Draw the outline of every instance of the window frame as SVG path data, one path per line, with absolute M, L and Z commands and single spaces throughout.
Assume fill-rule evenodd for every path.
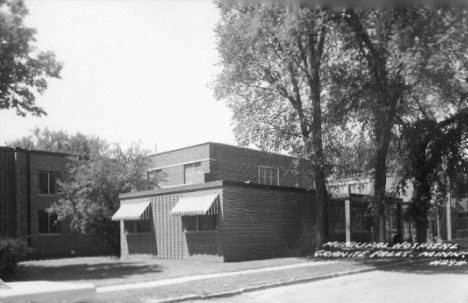
M 269 166 L 259 165 L 258 168 L 258 183 L 264 185 L 266 185 L 279 186 L 280 182 L 280 180 L 279 167 L 275 167 Z M 266 171 L 269 171 L 269 177 L 267 177 L 265 173 L 262 177 L 262 169 Z M 274 171 L 276 171 L 276 179 L 274 177 L 272 173 Z M 276 184 L 274 184 L 273 180 L 277 180 L 276 181 Z M 269 180 L 270 182 L 268 183 L 265 181 Z M 266 182 L 261 182 L 264 181 Z
M 187 229 L 187 224 L 184 224 L 183 228 L 185 233 L 186 232 L 210 232 L 217 231 L 219 222 L 218 215 L 199 215 L 195 216 L 183 216 L 182 220 L 184 221 L 184 217 L 186 221 L 188 219 L 190 220 L 194 219 L 195 221 L 195 229 Z M 212 228 L 201 228 L 202 224 L 201 223 L 201 219 L 212 220 L 214 220 L 210 223 L 212 224 Z
M 183 165 L 183 173 L 184 183 L 182 184 L 195 184 L 194 181 L 194 177 L 196 173 L 204 172 L 202 171 L 201 170 L 202 166 L 202 162 L 200 161 L 195 161 L 197 162 L 188 163 Z M 187 183 L 187 169 L 191 169 L 190 168 L 192 169 L 188 171 L 191 173 L 191 183 Z M 198 168 L 199 170 L 195 169 Z
M 124 230 L 125 234 L 146 234 L 151 233 L 151 224 L 150 219 L 146 219 L 144 220 L 125 220 L 124 223 Z M 147 221 L 148 223 L 148 229 L 144 229 L 140 228 L 143 227 L 137 223 L 141 222 L 142 221 Z M 132 226 L 131 230 L 129 231 L 128 225 Z
M 38 209 L 38 234 L 43 235 L 61 235 L 62 233 L 62 228 L 61 223 L 57 218 L 57 214 L 55 213 L 51 213 L 47 211 L 44 209 Z M 41 222 L 41 212 L 43 216 L 44 215 L 47 215 L 47 231 L 45 232 L 41 227 L 43 222 Z M 51 219 L 55 217 L 53 220 Z
M 57 181 L 61 179 L 61 173 L 57 171 L 38 170 L 38 193 L 39 195 L 50 196 L 56 195 L 60 192 L 57 185 Z M 41 180 L 41 175 L 44 175 L 42 174 L 47 174 L 47 192 L 42 191 Z M 52 185 L 51 181 L 51 176 L 55 176 L 54 175 L 56 176 L 53 186 L 50 185 Z M 54 191 L 52 192 L 51 190 L 53 187 Z

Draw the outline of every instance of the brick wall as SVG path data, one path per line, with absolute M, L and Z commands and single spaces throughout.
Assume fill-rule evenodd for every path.
M 177 150 L 156 154 L 152 156 L 153 164 L 153 169 L 161 168 L 166 177 L 166 181 L 161 183 L 162 187 L 178 185 L 184 184 L 184 165 L 189 163 L 200 162 L 202 163 L 201 171 L 195 179 L 195 183 L 201 183 L 220 180 L 257 183 L 259 182 L 259 166 L 265 166 L 279 168 L 279 186 L 300 187 L 307 188 L 313 185 L 303 174 L 295 175 L 293 169 L 294 158 L 283 155 L 216 143 L 207 143 L 203 144 Z
M 156 154 L 151 156 L 153 164 L 150 170 L 157 169 L 161 169 L 165 179 L 160 185 L 162 187 L 180 185 L 184 184 L 184 165 L 196 162 L 201 162 L 201 171 L 194 179 L 194 183 L 205 183 L 205 174 L 210 173 L 209 148 L 209 144 L 202 144 L 199 145 L 172 151 Z
M 262 186 L 229 186 L 224 189 L 224 195 L 222 229 L 223 248 L 225 261 L 241 261 L 298 255 L 300 247 L 300 241 L 302 233 L 302 220 L 313 220 L 313 193 L 300 190 L 278 188 Z
M 29 195 L 28 187 L 29 185 L 28 168 L 29 156 L 27 151 L 20 149 L 16 149 L 15 158 L 16 156 L 15 175 L 15 199 L 16 207 L 17 235 L 24 237 L 28 235 L 30 226 L 29 225 L 29 201 L 28 203 Z
M 0 236 L 14 236 L 16 233 L 16 211 L 14 202 L 15 200 L 15 189 L 14 176 L 15 172 L 14 159 L 14 150 L 10 148 L 0 147 Z
M 197 185 L 168 188 L 157 191 L 141 193 L 151 199 L 152 219 L 154 226 L 154 237 L 150 240 L 156 242 L 152 254 L 161 259 L 182 259 L 204 257 L 223 258 L 226 262 L 293 256 L 299 255 L 303 226 L 303 222 L 314 222 L 314 214 L 313 192 L 308 192 L 302 189 L 218 181 L 201 185 Z M 203 231 L 199 232 L 183 231 L 182 217 L 170 215 L 171 210 L 175 207 L 181 196 L 191 196 L 210 193 L 217 193 L 222 211 L 218 218 L 218 223 L 216 231 Z M 122 234 L 122 255 L 142 250 L 141 248 L 149 242 L 146 238 L 128 240 L 130 239 Z M 126 203 L 132 199 L 141 199 L 138 193 L 122 195 L 122 203 Z
M 259 165 L 279 168 L 279 185 L 293 187 L 308 187 L 312 184 L 306 184 L 301 177 L 294 176 L 292 173 L 292 166 L 295 158 L 282 155 L 243 148 L 221 144 L 212 144 L 211 157 L 215 159 L 213 166 L 212 173 L 216 176 L 217 180 L 226 180 L 244 182 L 248 181 L 255 183 L 259 183 Z
M 218 231 L 186 232 L 183 229 L 181 216 L 172 216 L 170 213 L 177 203 L 181 196 L 206 194 L 215 193 L 219 193 L 219 199 L 222 199 L 221 189 L 206 189 L 208 190 L 169 193 L 165 194 L 156 194 L 146 199 L 151 199 L 151 213 L 152 229 L 150 234 L 142 234 L 126 235 L 124 229 L 122 220 L 121 223 L 121 250 L 122 256 L 127 256 L 131 254 L 141 253 L 152 254 L 160 259 L 183 259 L 196 258 L 202 256 L 215 257 L 222 254 L 222 250 L 219 241 Z M 131 203 L 132 199 L 123 199 L 120 204 Z M 137 198 L 133 201 L 145 199 L 146 198 Z
M 87 255 L 104 255 L 113 253 L 112 248 L 90 236 L 70 231 L 68 222 L 62 222 L 62 232 L 58 234 L 40 234 L 39 229 L 38 210 L 47 208 L 58 199 L 58 195 L 45 195 L 39 193 L 39 171 L 51 171 L 60 172 L 62 178 L 66 177 L 67 170 L 66 165 L 70 160 L 66 155 L 62 154 L 38 151 L 30 151 L 29 187 L 30 193 L 30 209 L 31 238 L 30 245 L 33 249 L 35 258 L 48 257 L 59 257 Z
M 155 154 L 151 156 L 155 168 L 165 167 L 170 166 L 183 164 L 198 161 L 209 158 L 209 144 L 205 143 L 206 144 L 202 144 L 180 149 L 161 153 Z

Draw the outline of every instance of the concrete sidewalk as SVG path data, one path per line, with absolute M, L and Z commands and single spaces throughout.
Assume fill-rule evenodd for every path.
M 223 273 L 209 274 L 191 276 L 152 281 L 135 283 L 119 285 L 98 287 L 96 290 L 97 293 L 105 293 L 117 291 L 142 289 L 181 283 L 200 280 L 218 278 L 222 277 L 235 276 L 245 274 L 251 274 L 263 272 L 278 271 L 288 269 L 300 268 L 309 267 L 320 266 L 326 264 L 333 264 L 338 262 L 336 261 L 320 261 L 317 262 L 294 264 L 284 266 L 280 266 L 265 268 L 239 271 Z
M 388 262 L 358 263 L 351 260 L 326 260 L 315 262 L 263 268 L 223 273 L 206 274 L 137 283 L 99 287 L 96 289 L 98 302 L 140 302 L 163 303 L 190 301 L 205 299 L 222 298 L 260 290 L 339 277 L 373 271 L 398 264 L 408 263 L 408 260 L 393 260 Z

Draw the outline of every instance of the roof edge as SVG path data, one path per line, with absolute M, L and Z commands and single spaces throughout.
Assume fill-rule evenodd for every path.
M 143 191 L 130 193 L 120 194 L 119 197 L 121 199 L 127 199 L 148 197 L 162 195 L 167 194 L 188 192 L 208 189 L 219 188 L 225 186 L 245 187 L 261 189 L 278 190 L 282 191 L 305 192 L 312 192 L 315 190 L 311 189 L 293 187 L 279 186 L 269 185 L 265 185 L 253 183 L 248 183 L 232 181 L 220 180 L 222 181 L 215 181 L 204 183 L 185 185 L 181 185 L 176 187 L 164 188 L 153 190 Z

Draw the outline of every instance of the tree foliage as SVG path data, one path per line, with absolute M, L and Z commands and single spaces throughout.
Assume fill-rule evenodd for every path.
M 84 135 L 78 132 L 75 134 L 70 134 L 64 131 L 52 131 L 47 128 L 41 129 L 37 127 L 31 130 L 31 134 L 18 139 L 6 142 L 6 145 L 12 147 L 18 147 L 30 150 L 39 150 L 64 153 L 77 155 L 88 158 L 92 156 L 100 154 L 101 150 L 105 149 L 107 143 L 97 137 Z
M 215 93 L 218 100 L 223 100 L 234 111 L 235 136 L 241 145 L 255 145 L 263 149 L 288 152 L 306 159 L 312 169 L 315 182 L 317 213 L 315 232 L 315 247 L 319 247 L 326 236 L 326 209 L 325 170 L 328 164 L 324 152 L 325 132 L 322 119 L 322 111 L 327 98 L 325 91 L 329 85 L 327 81 L 332 63 L 331 57 L 338 54 L 329 51 L 337 49 L 334 37 L 337 33 L 333 26 L 334 11 L 315 9 L 293 5 L 250 5 L 233 3 L 221 5 L 222 17 L 216 31 L 219 39 L 218 44 L 223 69 L 214 83 Z
M 148 151 L 142 149 L 139 144 L 133 144 L 128 149 L 124 149 L 118 144 L 111 144 L 97 137 L 89 136 L 78 133 L 71 135 L 62 131 L 35 128 L 30 135 L 8 143 L 8 145 L 22 147 L 28 149 L 43 150 L 70 154 L 70 161 L 67 166 L 68 172 L 59 182 L 60 189 L 58 201 L 50 207 L 49 211 L 57 214 L 58 220 L 69 223 L 72 230 L 93 236 L 114 248 L 116 254 L 120 251 L 119 224 L 110 220 L 112 216 L 119 208 L 119 194 L 157 188 L 159 183 L 163 176 L 155 175 L 148 179 L 146 173 L 151 164 L 151 160 L 148 156 Z
M 468 110 L 466 109 L 440 122 L 433 119 L 418 120 L 403 132 L 404 142 L 403 156 L 404 162 L 403 181 L 412 180 L 414 192 L 410 209 L 408 214 L 411 219 L 415 221 L 417 228 L 417 241 L 421 243 L 426 242 L 426 231 L 428 227 L 428 214 L 433 202 L 440 204 L 446 203 L 447 193 L 453 190 L 460 195 L 466 194 L 466 188 L 468 172 Z
M 49 51 L 45 52 L 38 51 L 34 46 L 36 30 L 24 26 L 23 20 L 28 12 L 22 0 L 0 0 L 0 109 L 15 109 L 18 115 L 24 116 L 28 113 L 39 116 L 45 114 L 44 110 L 36 105 L 35 100 L 35 93 L 42 94 L 47 88 L 47 78 L 60 78 L 60 72 L 62 68 L 62 64 L 57 62 L 55 58 L 55 54 Z
M 396 170 L 401 163 L 400 152 L 404 130 L 421 119 L 433 119 L 439 121 L 458 113 L 467 106 L 467 57 L 464 47 L 467 43 L 467 11 L 445 7 L 435 8 L 416 7 L 410 8 L 330 11 L 324 8 L 308 8 L 295 5 L 232 5 L 223 7 L 221 23 L 217 30 L 222 72 L 215 82 L 215 93 L 218 99 L 224 100 L 234 113 L 233 120 L 236 138 L 242 145 L 255 145 L 263 149 L 285 151 L 310 159 L 312 164 L 320 164 L 329 175 L 337 177 L 366 173 L 373 175 L 378 217 L 378 236 L 381 241 L 384 237 L 384 209 L 379 201 L 384 201 L 387 172 Z M 313 135 L 316 108 L 312 107 L 314 96 L 320 94 L 320 103 L 323 155 L 314 154 L 313 140 L 304 140 L 304 134 Z M 322 51 L 317 57 L 317 49 L 308 47 L 309 41 L 324 42 Z M 314 75 L 320 82 L 318 86 L 309 85 Z M 314 61 L 307 58 L 320 58 L 319 65 L 311 65 Z
M 138 145 L 134 145 L 126 150 L 117 145 L 107 145 L 101 149 L 99 154 L 95 154 L 88 160 L 74 159 L 69 166 L 68 178 L 59 183 L 61 190 L 58 201 L 50 207 L 50 210 L 58 215 L 58 220 L 68 220 L 72 230 L 95 236 L 112 246 L 117 254 L 120 250 L 119 223 L 110 220 L 119 207 L 119 194 L 156 188 L 159 181 L 159 178 L 147 179 L 146 172 L 151 163 L 146 153 Z
M 466 106 L 466 80 L 459 77 L 466 73 L 467 58 L 463 46 L 468 42 L 466 33 L 467 25 L 467 11 L 447 8 L 407 8 L 403 9 L 381 10 L 362 12 L 346 11 L 343 18 L 349 28 L 354 34 L 349 41 L 350 46 L 358 51 L 356 58 L 361 71 L 350 73 L 359 77 L 349 78 L 343 83 L 358 82 L 358 86 L 351 86 L 349 110 L 369 122 L 364 124 L 371 128 L 374 145 L 374 192 L 377 198 L 385 196 L 388 153 L 393 141 L 394 146 L 399 144 L 403 129 L 419 120 L 446 116 L 458 111 Z M 384 240 L 383 215 L 383 205 L 377 205 L 379 212 L 379 239 Z

